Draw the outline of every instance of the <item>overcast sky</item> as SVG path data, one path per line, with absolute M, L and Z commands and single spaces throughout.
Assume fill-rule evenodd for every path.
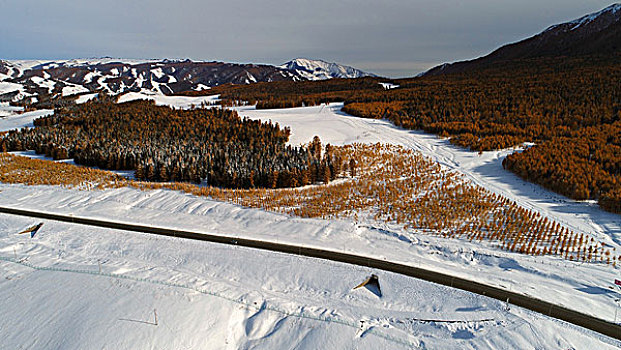
M 279 64 L 297 57 L 318 58 L 350 65 L 382 75 L 395 77 L 410 76 L 440 63 L 473 58 L 487 53 L 505 43 L 516 41 L 540 32 L 550 25 L 573 19 L 609 6 L 614 0 L 370 0 L 255 0 L 97 0 L 0 0 L 0 59 L 61 59 L 109 56 L 124 58 L 190 58 L 196 60 L 209 60 Z

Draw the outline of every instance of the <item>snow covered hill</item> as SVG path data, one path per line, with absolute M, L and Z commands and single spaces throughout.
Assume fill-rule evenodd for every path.
M 196 62 L 188 60 L 152 60 L 140 61 L 103 58 L 105 59 L 55 61 L 0 61 L 0 77 L 4 82 L 23 86 L 22 90 L 32 95 L 49 94 L 60 94 L 64 96 L 78 93 L 102 90 L 112 94 L 127 92 L 149 91 L 167 95 L 185 91 L 203 90 L 213 86 L 230 83 L 237 84 L 246 84 L 259 81 L 302 80 L 292 72 L 268 65 L 237 64 L 218 62 Z
M 126 92 L 151 92 L 168 95 L 182 92 L 206 90 L 214 86 L 225 84 L 247 84 L 257 82 L 312 80 L 318 80 L 336 78 L 354 78 L 372 75 L 354 68 L 326 62 L 297 59 L 279 67 L 268 65 L 238 64 L 219 62 L 197 62 L 189 60 L 136 60 L 105 58 L 98 59 L 80 59 L 49 61 L 0 61 L 0 102 L 10 102 L 43 95 L 64 96 L 89 93 L 101 90 L 114 95 Z
M 371 76 L 376 76 L 376 75 L 362 71 L 352 67 L 323 61 L 324 60 L 314 60 L 302 58 L 297 58 L 279 66 L 282 68 L 294 72 L 308 80 L 322 80 L 334 78 L 357 78 Z
M 611 5 L 600 11 L 586 15 L 577 19 L 561 24 L 554 25 L 545 30 L 543 33 L 561 30 L 565 32 L 570 31 L 580 30 L 584 28 L 587 28 L 592 31 L 605 29 L 621 19 L 621 3 L 617 3 Z

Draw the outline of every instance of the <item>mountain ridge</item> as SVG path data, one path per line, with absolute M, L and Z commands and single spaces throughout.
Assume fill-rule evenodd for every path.
M 283 65 L 229 63 L 214 61 L 194 61 L 187 59 L 147 59 L 143 60 L 104 57 L 96 58 L 61 60 L 0 60 L 0 100 L 16 100 L 43 95 L 58 95 L 65 96 L 73 94 L 103 91 L 114 95 L 126 92 L 146 91 L 171 95 L 191 91 L 199 91 L 223 84 L 248 84 L 256 82 L 289 81 L 320 80 L 336 78 L 353 78 L 372 75 L 351 67 L 318 60 L 292 60 Z M 295 66 L 287 69 L 286 64 L 296 62 Z
M 533 59 L 537 58 L 588 55 L 611 55 L 621 52 L 621 3 L 615 3 L 601 10 L 570 21 L 550 26 L 540 33 L 520 41 L 504 45 L 488 54 L 475 59 L 439 65 L 421 74 L 421 76 L 437 75 L 457 73 L 484 68 L 496 63 L 524 59 Z

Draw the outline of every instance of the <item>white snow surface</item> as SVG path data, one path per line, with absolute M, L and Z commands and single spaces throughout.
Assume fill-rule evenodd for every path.
M 114 348 L 201 348 L 197 339 L 214 339 L 213 348 L 398 348 L 402 346 L 428 348 L 615 348 L 620 342 L 514 307 L 504 313 L 501 302 L 391 274 L 380 274 L 384 296 L 381 300 L 365 290 L 348 290 L 372 271 L 339 264 L 284 255 L 48 222 L 34 239 L 15 234 L 35 221 L 11 216 L 0 216 L 0 256 L 17 259 L 40 267 L 49 266 L 98 272 L 98 260 L 104 273 L 117 273 L 131 278 L 36 270 L 11 262 L 0 262 L 0 310 L 9 310 L 5 322 L 13 328 L 0 327 L 0 336 L 11 345 L 31 344 L 41 338 L 54 348 L 101 348 L 104 342 Z M 487 244 L 437 237 L 373 221 L 369 218 L 332 220 L 303 219 L 165 190 L 143 192 L 132 188 L 98 191 L 83 191 L 55 187 L 0 184 L 0 205 L 111 220 L 297 244 L 371 256 L 451 274 L 516 291 L 612 321 L 615 314 L 615 301 L 621 294 L 611 284 L 619 276 L 619 269 L 599 264 L 581 264 L 554 257 L 535 257 L 507 252 Z M 421 151 L 450 169 L 462 172 L 472 181 L 578 231 L 590 234 L 616 248 L 621 244 L 619 216 L 601 211 L 594 203 L 573 201 L 523 181 L 499 165 L 509 150 L 479 154 L 466 151 L 432 135 L 400 129 L 386 121 L 352 117 L 340 112 L 341 103 L 322 106 L 277 110 L 257 110 L 252 107 L 237 107 L 239 115 L 276 122 L 292 129 L 291 144 L 307 143 L 318 134 L 324 143 L 338 145 L 356 142 L 390 142 Z M 372 331 L 360 332 L 349 326 L 277 313 L 273 308 L 290 314 L 302 310 L 316 316 L 334 316 L 357 325 L 363 319 Z M 186 108 L 199 101 L 151 95 L 157 103 Z M 456 318 L 470 322 L 453 324 L 421 323 L 414 318 Z M 0 131 L 13 128 L 30 124 L 2 117 Z M 153 309 L 157 309 L 160 325 L 148 325 L 153 318 Z M 67 331 L 77 336 L 63 343 Z M 55 315 L 62 315 L 60 322 L 49 322 Z M 170 287 L 170 282 L 193 288 Z M 52 324 L 63 324 L 60 334 Z M 218 96 L 210 96 L 204 101 L 217 101 Z M 473 322 L 490 317 L 495 321 Z M 127 99 L 145 97 L 127 94 Z
M 197 84 L 196 88 L 194 89 L 197 91 L 199 91 L 208 90 L 212 88 L 203 84 Z
M 53 114 L 53 110 L 40 110 L 18 114 L 16 113 L 21 109 L 16 109 L 9 107 L 0 107 L 0 116 L 2 116 L 2 111 L 8 111 L 8 115 L 0 118 L 0 132 L 15 129 L 27 127 L 33 127 L 33 120 L 43 116 Z
M 159 68 L 153 69 L 151 70 L 152 74 L 158 78 L 158 79 L 164 76 L 164 73 L 162 69 L 162 68 L 157 67 Z
M 462 349 L 569 348 L 613 349 L 621 344 L 592 332 L 515 307 L 506 310 L 504 303 L 469 293 L 389 273 L 379 274 L 383 296 L 379 298 L 366 289 L 351 290 L 374 271 L 367 268 L 236 247 L 46 221 L 34 238 L 16 233 L 32 224 L 32 219 L 0 214 L 0 309 L 2 313 L 0 332 L 3 347 L 37 349 L 339 349 L 353 348 L 366 349 L 458 348 Z
M 0 94 L 2 94 L 14 91 L 24 91 L 24 88 L 22 84 L 12 83 L 13 82 L 0 81 Z
M 76 99 L 75 103 L 77 104 L 81 104 L 86 102 L 94 98 L 99 94 L 97 93 L 92 93 L 88 94 L 81 95 Z
M 22 112 L 23 111 L 23 107 L 12 106 L 7 102 L 0 102 L 0 118 L 8 117 Z
M 84 77 L 84 83 L 88 83 L 92 82 L 93 78 L 100 76 L 100 73 L 98 72 L 88 72 Z
M 80 85 L 76 85 L 73 84 L 63 87 L 62 92 L 62 96 L 67 96 L 83 93 L 91 91 Z
M 57 83 L 52 80 L 48 80 L 48 79 L 36 76 L 34 76 L 29 79 L 33 82 L 41 87 L 46 88 L 47 88 L 50 93 L 54 88 L 56 84 Z
M 394 89 L 399 87 L 399 85 L 390 83 L 385 83 L 381 82 L 378 84 L 382 85 L 383 88 L 387 90 Z

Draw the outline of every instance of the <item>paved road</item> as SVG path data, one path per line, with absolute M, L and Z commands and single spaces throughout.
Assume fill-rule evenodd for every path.
M 187 231 L 122 223 L 57 214 L 10 208 L 0 206 L 0 213 L 32 217 L 92 226 L 145 233 L 234 245 L 304 256 L 357 265 L 396 273 L 463 290 L 493 298 L 561 320 L 598 332 L 621 341 L 621 326 L 610 322 L 525 295 L 457 277 L 433 271 L 368 257 L 332 251 L 250 239 L 230 237 Z

